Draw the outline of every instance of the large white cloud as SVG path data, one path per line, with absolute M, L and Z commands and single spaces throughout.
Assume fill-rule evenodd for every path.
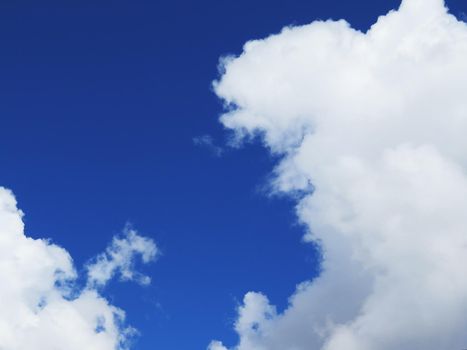
M 135 231 L 127 230 L 122 237 L 114 239 L 113 243 L 107 250 L 107 255 L 101 255 L 89 266 L 90 282 L 87 287 L 81 288 L 76 284 L 77 275 L 71 258 L 67 251 L 45 240 L 35 239 L 25 236 L 22 218 L 23 214 L 16 206 L 16 201 L 11 191 L 0 186 L 0 350 L 110 350 L 125 349 L 135 330 L 124 325 L 125 314 L 122 310 L 112 305 L 94 288 L 95 283 L 102 287 L 118 269 L 124 277 L 140 276 L 132 268 L 131 261 L 135 254 L 141 254 L 144 262 L 149 262 L 155 255 L 158 249 L 151 240 L 137 235 Z M 109 263 L 112 271 L 106 274 L 94 271 L 109 271 Z M 140 246 L 143 241 L 146 247 Z
M 309 229 L 304 239 L 320 242 L 323 252 L 322 274 L 316 280 L 300 284 L 284 313 L 278 313 L 261 293 L 247 293 L 234 327 L 241 340 L 232 350 L 389 350 L 412 349 L 418 350 L 463 349 L 467 344 L 467 25 L 448 13 L 443 0 L 404 0 L 399 9 L 383 16 L 365 33 L 353 29 L 344 21 L 321 21 L 298 27 L 287 27 L 279 34 L 247 43 L 239 57 L 225 59 L 222 77 L 215 85 L 215 91 L 226 103 L 227 111 L 221 118 L 222 123 L 241 137 L 261 136 L 270 151 L 283 156 L 275 171 L 274 190 L 290 193 L 306 191 L 297 204 L 298 217 Z M 221 342 L 212 342 L 210 350 L 227 349 Z

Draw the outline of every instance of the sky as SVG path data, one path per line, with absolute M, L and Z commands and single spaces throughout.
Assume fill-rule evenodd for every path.
M 0 275 L 12 288 L 0 287 L 5 305 L 0 312 L 0 350 L 22 350 L 41 343 L 39 350 L 52 349 L 47 336 L 56 332 L 53 314 L 70 321 L 70 329 L 53 343 L 59 349 L 75 350 L 66 342 L 77 336 L 77 348 L 108 350 L 126 347 L 139 350 L 222 349 L 248 350 L 377 349 L 465 347 L 465 317 L 456 312 L 467 308 L 467 286 L 453 283 L 465 274 L 463 246 L 467 246 L 463 214 L 466 161 L 462 129 L 467 110 L 462 92 L 466 84 L 466 26 L 445 14 L 439 0 L 410 0 L 393 16 L 385 16 L 369 33 L 360 35 L 342 23 L 312 21 L 345 19 L 351 27 L 364 33 L 382 16 L 399 7 L 400 1 L 293 0 L 289 1 L 119 1 L 57 1 L 3 1 L 0 5 L 0 135 L 0 185 L 12 191 L 0 191 L 0 233 L 6 237 L 0 244 L 4 263 Z M 467 6 L 463 1 L 448 0 L 445 5 L 458 20 L 464 19 Z M 407 324 L 388 325 L 381 319 L 393 309 L 392 320 L 414 315 Z M 10 263 L 24 252 L 28 257 L 21 266 Z M 24 324 L 30 339 L 20 344 Z M 23 308 L 32 313 L 27 320 L 21 318 Z M 87 329 L 87 322 L 94 324 L 95 334 Z M 433 326 L 442 320 L 448 327 Z M 117 321 L 102 325 L 102 319 Z

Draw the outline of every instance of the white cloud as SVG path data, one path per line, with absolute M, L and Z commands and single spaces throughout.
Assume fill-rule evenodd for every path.
M 154 260 L 158 252 L 156 245 L 151 239 L 138 235 L 137 232 L 129 227 L 125 227 L 124 235 L 120 237 L 114 237 L 111 244 L 107 248 L 105 252 L 99 255 L 90 263 L 86 266 L 88 273 L 88 284 L 91 286 L 104 286 L 115 274 L 119 274 L 121 280 L 133 280 L 145 286 L 151 282 L 150 277 L 142 274 L 134 269 L 135 259 L 139 255 L 143 263 L 147 263 Z
M 209 350 L 226 350 L 228 349 L 223 346 L 222 342 L 217 341 L 213 341 L 209 344 L 208 349 Z
M 308 189 L 311 182 L 315 193 L 306 195 L 297 204 L 298 218 L 310 229 L 304 239 L 319 241 L 323 250 L 323 273 L 315 281 L 299 284 L 284 313 L 277 313 L 262 294 L 250 293 L 246 296 L 235 325 L 240 341 L 232 350 L 340 350 L 461 349 L 467 346 L 467 202 L 467 98 L 467 26 L 448 13 L 442 0 L 404 0 L 399 9 L 379 18 L 376 24 L 366 33 L 355 30 L 344 21 L 318 21 L 306 26 L 285 28 L 280 34 L 247 43 L 240 57 L 226 59 L 222 77 L 215 85 L 215 91 L 229 106 L 220 120 L 240 136 L 260 135 L 269 150 L 284 157 L 276 169 L 275 190 L 288 193 Z M 218 341 L 210 349 L 227 349 Z
M 124 325 L 125 312 L 112 305 L 93 288 L 89 287 L 80 289 L 76 284 L 77 273 L 74 268 L 72 259 L 66 250 L 45 240 L 35 239 L 25 236 L 22 218 L 23 214 L 16 206 L 16 201 L 11 191 L 0 186 L 0 350 L 45 350 L 56 349 L 79 350 L 108 350 L 125 349 L 135 330 Z M 143 239 L 133 233 L 127 239 L 136 240 Z M 149 260 L 150 254 L 146 256 Z

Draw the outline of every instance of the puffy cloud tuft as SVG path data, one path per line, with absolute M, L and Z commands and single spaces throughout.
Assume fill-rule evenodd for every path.
M 354 29 L 345 21 L 318 21 L 301 27 L 289 27 L 265 39 L 247 42 L 241 56 L 225 59 L 222 76 L 215 84 L 215 91 L 225 102 L 227 111 L 221 118 L 222 123 L 241 137 L 260 136 L 270 151 L 283 157 L 275 170 L 274 190 L 285 192 L 306 191 L 297 204 L 297 217 L 309 228 L 304 239 L 319 242 L 323 253 L 322 274 L 313 281 L 300 284 L 283 313 L 277 313 L 262 294 L 247 294 L 234 327 L 240 338 L 235 350 L 338 350 L 461 349 L 467 346 L 467 221 L 467 139 L 465 135 L 467 128 L 467 25 L 449 14 L 442 0 L 404 0 L 399 9 L 383 16 L 365 33 Z
M 112 305 L 91 286 L 80 288 L 76 282 L 77 274 L 74 268 L 72 259 L 66 250 L 43 239 L 33 239 L 24 235 L 23 213 L 17 208 L 16 201 L 11 191 L 0 186 L 0 281 L 0 350 L 45 350 L 56 349 L 79 350 L 120 350 L 128 348 L 128 342 L 135 333 L 134 329 L 124 325 L 125 313 L 120 309 Z M 115 239 L 107 252 L 123 252 L 129 249 L 143 253 L 143 261 L 150 261 L 157 249 L 151 240 L 139 236 L 133 231 L 128 231 L 124 239 Z M 109 264 L 114 264 L 113 272 L 117 267 L 123 276 L 130 271 L 130 265 L 122 263 L 123 259 L 116 263 L 113 255 L 114 260 L 109 259 Z M 98 257 L 97 261 L 104 260 Z
M 212 341 L 208 347 L 208 350 L 227 350 L 227 348 L 223 346 L 222 342 L 216 341 Z
M 150 277 L 142 274 L 134 269 L 136 256 L 140 256 L 143 263 L 147 263 L 155 259 L 156 255 L 158 254 L 158 250 L 155 244 L 151 239 L 138 235 L 136 231 L 127 226 L 124 231 L 124 235 L 120 237 L 114 237 L 111 244 L 107 248 L 105 252 L 97 256 L 92 262 L 87 265 L 88 277 L 88 284 L 95 286 L 104 286 L 115 274 L 119 274 L 121 280 L 133 280 L 142 285 L 146 285 L 151 282 Z

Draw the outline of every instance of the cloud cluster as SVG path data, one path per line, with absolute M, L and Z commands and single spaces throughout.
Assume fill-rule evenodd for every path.
M 82 289 L 76 283 L 77 275 L 72 259 L 66 250 L 45 240 L 28 238 L 24 233 L 23 214 L 18 208 L 12 192 L 0 186 L 0 350 L 45 350 L 56 349 L 79 350 L 119 350 L 127 348 L 128 342 L 135 330 L 124 325 L 125 314 L 122 310 L 112 305 L 90 284 Z M 89 265 L 90 279 L 102 286 L 118 268 L 123 277 L 130 279 L 137 274 L 131 270 L 132 251 L 142 254 L 145 263 L 155 256 L 156 247 L 152 241 L 137 235 L 135 231 L 126 231 L 124 237 L 115 239 L 105 255 L 98 257 L 95 265 Z
M 320 242 L 323 253 L 322 273 L 315 281 L 300 283 L 284 312 L 278 313 L 265 296 L 259 293 L 248 293 L 239 309 L 235 328 L 240 341 L 232 350 L 340 350 L 461 349 L 467 346 L 467 150 L 467 98 L 467 25 L 449 14 L 442 0 L 404 0 L 398 9 L 383 16 L 365 33 L 354 29 L 344 21 L 317 21 L 305 26 L 284 28 L 279 34 L 246 43 L 242 55 L 225 59 L 222 76 L 215 86 L 216 94 L 225 101 L 227 111 L 221 118 L 222 123 L 240 138 L 260 136 L 271 152 L 283 156 L 275 171 L 274 189 L 287 193 L 305 192 L 297 204 L 297 217 L 309 228 L 304 240 Z M 217 341 L 210 344 L 210 350 L 227 350 L 226 346 Z

